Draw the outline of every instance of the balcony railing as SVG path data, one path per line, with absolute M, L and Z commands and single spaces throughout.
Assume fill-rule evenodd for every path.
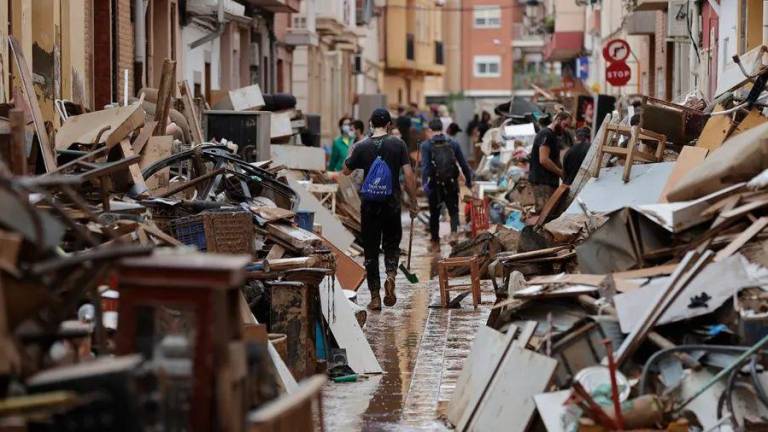
M 540 87 L 545 88 L 557 87 L 561 85 L 561 79 L 560 75 L 552 73 L 536 72 L 521 72 L 515 71 L 513 79 L 515 90 L 521 90 L 530 89 L 531 84 L 534 84 Z
M 444 65 L 444 46 L 442 41 L 435 41 L 435 64 L 440 65 Z
M 407 34 L 406 35 L 406 59 L 409 60 L 415 60 L 415 38 L 414 34 L 409 33 Z

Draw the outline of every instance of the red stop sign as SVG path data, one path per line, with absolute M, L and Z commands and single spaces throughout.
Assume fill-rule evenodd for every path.
M 606 78 L 609 84 L 618 87 L 626 85 L 629 81 L 631 77 L 631 70 L 626 63 L 622 62 L 612 62 L 606 69 Z

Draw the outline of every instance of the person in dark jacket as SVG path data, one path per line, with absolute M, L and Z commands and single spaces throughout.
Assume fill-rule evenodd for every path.
M 586 127 L 581 127 L 576 132 L 576 142 L 566 153 L 563 159 L 563 171 L 564 169 L 563 183 L 571 185 L 589 150 L 591 142 L 591 133 L 590 129 Z
M 459 170 L 456 165 L 459 165 L 464 175 L 466 186 L 471 188 L 473 174 L 467 163 L 458 143 L 445 135 L 442 131 L 442 123 L 439 118 L 432 120 L 429 124 L 429 128 L 432 132 L 432 137 L 421 144 L 421 157 L 422 183 L 424 191 L 428 196 L 430 211 L 430 232 L 433 246 L 439 245 L 439 229 L 440 207 L 444 203 L 449 213 L 452 234 L 457 233 L 459 221 L 458 206 L 460 185 L 459 184 Z

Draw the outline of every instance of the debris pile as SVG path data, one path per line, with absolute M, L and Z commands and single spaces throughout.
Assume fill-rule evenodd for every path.
M 470 241 L 485 241 L 486 250 L 492 250 L 488 270 L 498 297 L 486 325 L 476 334 L 470 356 L 465 363 L 444 417 L 458 430 L 535 430 L 542 427 L 551 432 L 582 430 L 755 430 L 768 425 L 768 403 L 765 367 L 768 261 L 768 125 L 760 104 L 745 95 L 753 80 L 748 80 L 708 108 L 676 105 L 644 97 L 637 105 L 640 115 L 630 124 L 631 114 L 616 111 L 605 117 L 573 182 L 556 190 L 539 214 L 532 213 L 533 198 L 526 198 L 524 177 L 508 175 L 514 157 L 495 170 L 492 182 L 473 191 L 494 200 L 505 213 L 491 221 L 491 229 Z M 514 230 L 513 241 L 501 252 L 492 248 L 500 230 Z M 514 151 L 514 138 L 503 139 L 494 159 Z M 467 254 L 467 241 L 454 247 L 453 256 L 482 255 L 481 248 Z M 666 122 L 674 114 L 681 122 Z
M 293 144 L 306 127 L 291 95 L 261 95 L 257 85 L 234 91 L 214 111 L 192 96 L 185 81 L 174 85 L 175 63 L 166 59 L 160 89 L 143 89 L 138 99 L 90 113 L 71 103 L 56 103 L 61 127 L 48 129 L 41 121 L 27 66 L 14 46 L 22 88 L 13 104 L 0 105 L 0 252 L 0 368 L 3 378 L 0 425 L 25 430 L 282 430 L 286 423 L 307 431 L 322 421 L 318 403 L 325 376 L 354 380 L 357 373 L 381 373 L 381 369 L 361 330 L 366 314 L 346 299 L 361 285 L 365 271 L 352 257 L 354 236 L 346 227 L 359 233 L 359 207 L 350 184 L 340 191 L 319 182 L 306 182 L 302 172 L 288 170 L 296 152 L 323 153 L 321 148 Z M 239 136 L 231 118 L 251 115 L 264 118 L 267 133 Z

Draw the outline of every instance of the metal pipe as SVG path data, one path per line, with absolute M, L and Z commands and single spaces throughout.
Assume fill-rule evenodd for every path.
M 225 28 L 224 15 L 224 0 L 218 0 L 217 23 L 217 29 L 214 31 L 194 41 L 189 44 L 190 49 L 194 49 L 204 44 L 214 40 L 219 37 L 223 34 Z
M 146 56 L 146 8 L 145 0 L 133 0 L 134 6 L 134 60 L 135 62 L 144 64 Z

